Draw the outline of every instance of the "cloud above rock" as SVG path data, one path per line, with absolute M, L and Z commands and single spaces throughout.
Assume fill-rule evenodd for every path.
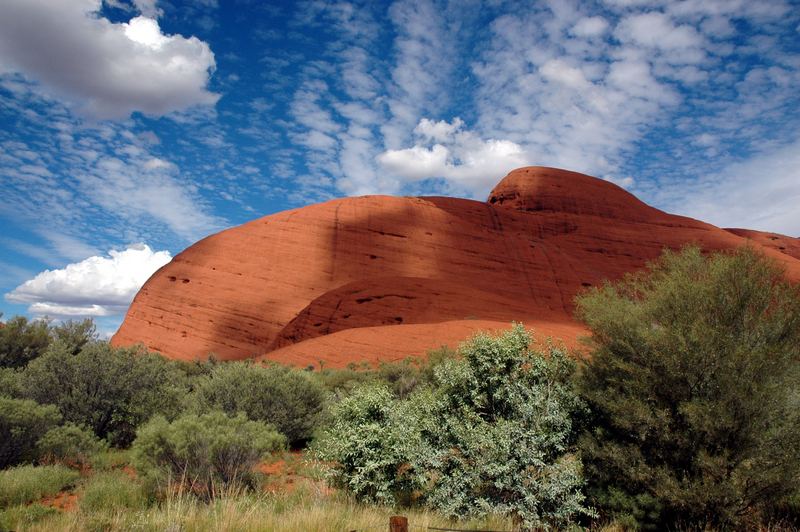
M 28 311 L 33 315 L 56 317 L 85 316 L 100 317 L 124 313 L 138 290 L 153 273 L 172 259 L 169 251 L 154 251 L 146 244 L 135 244 L 122 251 L 112 250 L 105 256 L 93 256 L 60 269 L 46 270 L 20 285 L 4 297 L 10 302 L 28 304 Z
M 521 146 L 508 140 L 482 139 L 473 131 L 465 130 L 463 121 L 456 117 L 452 122 L 431 120 L 424 117 L 414 130 L 417 143 L 411 148 L 384 151 L 376 158 L 384 169 L 401 179 L 410 181 L 441 177 L 478 195 L 487 193 L 496 180 L 511 168 L 523 166 L 527 163 L 528 157 Z

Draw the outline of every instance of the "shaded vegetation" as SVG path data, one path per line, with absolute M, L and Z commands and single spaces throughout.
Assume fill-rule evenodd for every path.
M 800 289 L 785 282 L 778 266 L 748 249 L 705 258 L 696 247 L 666 254 L 646 272 L 628 276 L 623 282 L 592 290 L 578 300 L 579 314 L 591 330 L 594 351 L 581 380 L 582 392 L 593 413 L 582 445 L 592 500 L 610 516 L 623 516 L 641 526 L 660 528 L 682 525 L 697 526 L 741 527 L 758 521 L 758 513 L 787 496 L 800 485 Z
M 112 445 L 127 446 L 133 441 L 137 427 L 156 413 L 172 417 L 180 412 L 181 402 L 187 391 L 184 374 L 177 369 L 175 364 L 155 354 L 147 353 L 138 348 L 113 348 L 103 341 L 86 345 L 77 355 L 62 344 L 56 343 L 41 356 L 30 363 L 19 375 L 21 394 L 42 404 L 54 404 L 66 421 L 89 427 L 98 438 L 105 439 Z
M 8 320 L 0 330 L 0 368 L 18 368 L 23 367 L 31 361 L 43 354 L 50 345 L 56 342 L 73 354 L 77 354 L 84 346 L 97 338 L 95 325 L 91 319 L 79 321 L 68 321 L 54 326 L 48 320 L 39 320 L 29 321 L 26 317 L 16 316 Z
M 0 396 L 0 469 L 24 462 L 30 462 L 36 459 L 38 455 L 36 445 L 37 441 L 49 431 L 60 423 L 61 417 L 56 407 L 49 405 L 41 405 L 31 400 L 21 400 Z
M 106 448 L 106 444 L 103 440 L 99 440 L 91 431 L 71 423 L 67 423 L 49 430 L 38 440 L 36 445 L 39 462 L 53 462 L 66 464 L 83 468 L 89 464 L 90 458 Z

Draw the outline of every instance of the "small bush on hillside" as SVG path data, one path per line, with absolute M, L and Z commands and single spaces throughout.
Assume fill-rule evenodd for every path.
M 172 363 L 155 354 L 148 354 L 136 348 L 115 348 L 105 343 L 88 343 L 77 355 L 62 342 L 55 342 L 46 353 L 30 363 L 20 376 L 21 394 L 44 404 L 52 404 L 57 406 L 65 421 L 88 427 L 99 437 L 116 446 L 126 446 L 133 440 L 137 427 L 153 415 L 159 413 L 173 418 L 180 410 L 181 401 L 187 390 L 185 375 Z
M 657 528 L 680 526 L 744 527 L 746 519 L 786 495 L 800 483 L 800 289 L 783 280 L 781 271 L 770 261 L 750 250 L 704 258 L 697 248 L 688 248 L 679 253 L 668 252 L 648 271 L 589 292 L 578 300 L 579 313 L 593 334 L 594 352 L 581 379 L 583 394 L 592 409 L 591 426 L 581 443 L 593 500 L 610 517 L 628 514 L 642 526 Z
M 269 426 L 261 422 L 248 420 L 243 413 L 231 418 L 222 412 L 218 411 L 200 415 L 184 414 L 171 423 L 158 415 L 139 430 L 132 449 L 137 470 L 160 488 L 165 489 L 170 483 L 204 498 L 211 498 L 230 489 L 251 487 L 255 484 L 252 469 L 264 456 L 285 446 L 285 438 Z
M 406 398 L 415 390 L 422 385 L 427 384 L 419 362 L 408 359 L 397 362 L 389 363 L 383 362 L 379 364 L 376 374 L 376 379 L 389 385 L 394 395 L 400 398 Z
M 74 485 L 80 476 L 78 472 L 60 465 L 35 466 L 24 465 L 0 471 L 0 508 L 5 508 L 38 500 L 46 496 L 54 495 Z
M 293 444 L 301 443 L 311 438 L 319 421 L 325 398 L 324 388 L 309 373 L 281 366 L 259 366 L 243 362 L 232 362 L 216 366 L 209 375 L 197 382 L 192 401 L 198 411 L 221 410 L 231 415 L 241 412 L 245 413 L 250 419 L 271 424 Z
M 98 439 L 93 432 L 84 428 L 71 423 L 51 429 L 40 438 L 36 444 L 37 452 L 40 462 L 59 462 L 69 465 L 86 466 L 93 455 L 106 449 L 105 443 Z
M 41 405 L 31 400 L 21 400 L 0 396 L 0 469 L 23 462 L 32 461 L 37 457 L 36 442 L 49 430 L 58 425 L 62 417 L 53 405 Z
M 333 482 L 361 499 L 389 504 L 416 502 L 433 508 L 451 517 L 465 518 L 495 513 L 510 515 L 526 528 L 566 525 L 580 515 L 590 513 L 583 503 L 581 461 L 574 452 L 575 434 L 573 419 L 582 408 L 570 379 L 575 366 L 561 350 L 550 347 L 546 353 L 530 350 L 531 336 L 519 325 L 497 338 L 479 334 L 460 348 L 463 360 L 447 360 L 433 368 L 433 386 L 414 391 L 407 400 L 397 399 L 386 385 L 370 385 L 332 407 L 331 423 L 316 446 L 321 459 L 334 461 Z

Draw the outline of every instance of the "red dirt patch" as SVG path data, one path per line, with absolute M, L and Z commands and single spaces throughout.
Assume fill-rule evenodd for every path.
M 74 511 L 77 507 L 78 498 L 77 494 L 70 492 L 61 492 L 53 496 L 45 497 L 40 502 L 42 505 L 58 509 L 64 511 Z
M 308 469 L 313 462 L 308 461 L 302 451 L 293 451 L 285 454 L 282 458 L 278 458 L 258 464 L 255 470 L 268 476 L 263 488 L 267 493 L 290 493 L 302 486 L 313 489 L 326 496 L 333 492 L 324 481 L 309 475 Z

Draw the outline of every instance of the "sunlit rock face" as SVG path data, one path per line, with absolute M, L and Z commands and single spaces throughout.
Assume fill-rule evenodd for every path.
M 513 171 L 494 188 L 486 202 L 454 198 L 369 196 L 340 199 L 270 215 L 210 236 L 192 245 L 153 275 L 138 293 L 112 343 L 119 346 L 140 343 L 175 360 L 205 359 L 211 352 L 224 361 L 257 357 L 297 365 L 344 366 L 351 362 L 387 360 L 424 355 L 427 350 L 447 344 L 453 347 L 475 331 L 507 328 L 512 320 L 523 322 L 541 337 L 552 336 L 574 347 L 585 330 L 573 319 L 574 297 L 583 290 L 642 268 L 667 248 L 675 249 L 692 242 L 711 252 L 750 244 L 782 262 L 790 278 L 800 281 L 800 245 L 795 238 L 743 230 L 728 230 L 654 209 L 612 183 L 586 175 L 552 168 L 528 167 Z

